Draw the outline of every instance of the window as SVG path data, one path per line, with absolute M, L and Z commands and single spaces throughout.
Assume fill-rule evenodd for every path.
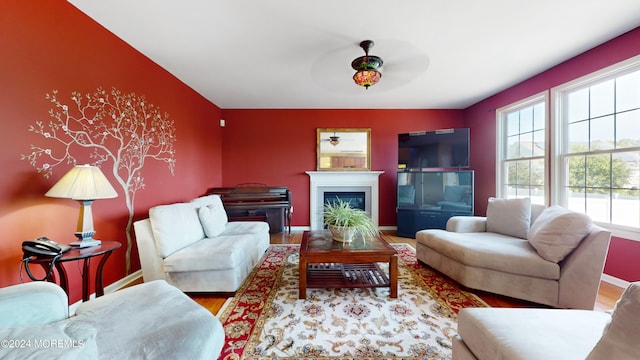
M 497 182 L 497 196 L 504 198 L 531 198 L 532 203 L 548 204 L 545 167 L 547 156 L 546 136 L 547 110 L 548 97 L 546 92 L 497 110 L 497 137 L 498 141 Z
M 557 102 L 554 128 L 558 130 L 555 162 L 556 180 L 554 184 L 558 203 L 573 210 L 585 213 L 597 222 L 627 228 L 640 229 L 640 56 L 554 89 L 554 98 Z

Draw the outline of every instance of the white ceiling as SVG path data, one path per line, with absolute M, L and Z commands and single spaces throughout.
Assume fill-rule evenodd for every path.
M 436 109 L 461 109 L 475 103 L 640 25 L 640 0 L 360 0 L 159 0 L 67 0 L 72 4 L 208 99 L 223 109 L 309 108 Z M 358 44 L 368 38 L 376 43 L 369 53 L 383 58 L 382 77 L 379 83 L 366 90 L 353 84 L 351 60 L 365 54 Z

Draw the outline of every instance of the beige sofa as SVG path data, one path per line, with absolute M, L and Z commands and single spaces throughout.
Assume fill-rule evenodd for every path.
M 631 284 L 622 295 L 612 313 L 588 310 L 562 309 L 475 308 L 462 309 L 458 315 L 458 333 L 453 340 L 452 359 L 457 360 L 493 360 L 500 359 L 523 360 L 635 360 L 640 359 L 640 295 L 640 281 Z
M 68 296 L 59 285 L 48 282 L 34 282 L 15 285 L 0 289 L 0 337 L 3 341 L 0 350 L 0 359 L 214 359 L 220 354 L 225 338 L 224 330 L 219 320 L 208 311 L 179 290 L 163 281 L 154 281 L 119 290 L 79 305 L 74 316 L 69 316 Z
M 149 209 L 149 218 L 135 222 L 134 226 L 144 281 L 165 280 L 185 292 L 233 292 L 237 290 L 270 245 L 269 225 L 265 222 L 257 221 L 246 221 L 228 222 L 228 218 L 219 195 L 207 195 L 188 202 L 157 206 Z
M 466 287 L 495 293 L 560 308 L 593 309 L 598 291 L 611 234 L 606 230 L 592 223 L 587 216 L 557 206 L 547 207 L 531 204 L 529 199 L 492 199 L 488 202 L 487 217 L 453 217 L 447 222 L 446 231 L 433 229 L 417 231 L 417 260 L 450 277 Z

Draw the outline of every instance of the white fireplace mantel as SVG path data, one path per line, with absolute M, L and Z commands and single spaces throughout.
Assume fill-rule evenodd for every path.
M 306 171 L 310 178 L 310 226 L 311 230 L 318 230 L 323 228 L 323 219 L 322 212 L 324 204 L 324 198 L 323 189 L 340 189 L 340 188 L 352 190 L 355 188 L 363 188 L 370 196 L 370 209 L 366 207 L 376 227 L 379 222 L 379 177 L 385 171 Z

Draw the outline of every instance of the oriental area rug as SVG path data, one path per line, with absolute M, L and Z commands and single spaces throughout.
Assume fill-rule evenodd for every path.
M 458 310 L 465 307 L 487 307 L 485 303 L 474 295 L 462 290 L 453 282 L 427 267 L 417 263 L 415 251 L 409 244 L 392 244 L 399 254 L 398 299 L 390 299 L 388 288 L 332 289 L 307 289 L 307 299 L 298 299 L 298 265 L 299 245 L 272 245 L 233 298 L 228 301 L 218 315 L 225 329 L 225 344 L 219 359 L 225 360 L 274 359 L 365 359 L 442 360 L 451 358 L 451 339 L 456 333 Z

